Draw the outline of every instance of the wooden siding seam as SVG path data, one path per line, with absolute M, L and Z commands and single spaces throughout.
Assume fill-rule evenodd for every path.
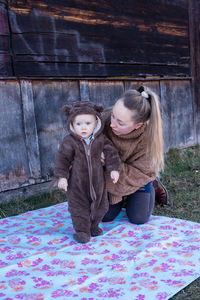
M 41 175 L 40 158 L 39 146 L 36 122 L 34 108 L 32 85 L 31 81 L 21 80 L 20 83 L 21 97 L 22 101 L 23 117 L 24 123 L 25 139 L 28 159 L 30 175 L 31 178 L 35 179 L 42 176 Z
M 54 80 L 58 81 L 63 80 L 69 81 L 67 80 L 74 81 L 82 80 L 95 81 L 127 81 L 154 81 L 173 80 L 191 80 L 194 78 L 191 76 L 172 76 L 154 77 L 143 77 L 145 76 L 139 77 L 118 76 L 114 77 L 105 76 L 97 77 L 89 77 L 77 76 L 71 77 L 61 76 L 51 77 L 53 76 L 34 77 L 30 76 L 26 77 L 22 76 L 13 76 L 11 77 L 0 77 L 0 80 L 31 80 L 35 81 L 48 80 Z
M 11 68 L 12 76 L 15 76 L 14 60 L 13 55 L 14 55 L 12 43 L 12 32 L 10 19 L 9 12 L 8 3 L 6 7 L 7 13 L 8 26 L 9 32 L 9 44 L 10 48 L 9 51 L 11 64 Z
M 79 80 L 79 84 L 80 100 L 83 101 L 89 101 L 90 99 L 89 89 L 89 85 L 88 80 Z

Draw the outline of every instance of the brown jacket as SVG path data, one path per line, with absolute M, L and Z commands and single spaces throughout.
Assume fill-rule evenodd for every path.
M 128 195 L 135 192 L 141 187 L 145 185 L 149 182 L 155 179 L 156 175 L 155 170 L 151 166 L 150 162 L 150 158 L 146 152 L 147 145 L 146 138 L 146 124 L 139 128 L 126 135 L 116 136 L 112 131 L 110 127 L 110 113 L 108 112 L 104 115 L 105 121 L 105 127 L 104 131 L 107 136 L 113 143 L 118 150 L 122 162 L 120 176 L 118 182 L 115 184 L 113 184 L 109 177 L 106 171 L 106 181 L 107 189 L 110 194 L 110 200 L 112 205 L 122 200 L 122 196 Z
M 114 170 L 120 170 L 121 162 L 117 151 L 110 140 L 102 133 L 103 129 L 103 122 L 100 112 L 102 107 L 95 105 L 91 102 L 76 103 L 70 108 L 66 106 L 63 108 L 63 112 L 68 115 L 67 126 L 69 134 L 64 139 L 60 147 L 56 157 L 55 168 L 55 178 L 68 178 L 68 186 L 67 197 L 69 205 L 69 210 L 72 215 L 88 215 L 88 210 L 90 213 L 90 219 L 102 219 L 108 208 L 108 203 L 104 172 L 101 160 L 101 153 L 104 152 L 106 164 L 105 165 L 107 172 Z M 81 113 L 91 113 L 96 115 L 98 119 L 98 127 L 91 140 L 90 145 L 87 145 L 85 141 L 74 132 L 71 123 L 74 117 Z

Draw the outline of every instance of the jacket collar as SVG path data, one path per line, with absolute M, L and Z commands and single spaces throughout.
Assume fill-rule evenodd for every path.
M 124 140 L 128 140 L 137 138 L 142 134 L 143 134 L 146 128 L 147 124 L 145 122 L 140 128 L 136 129 L 135 129 L 129 133 L 125 135 L 115 135 L 112 131 L 111 127 L 109 127 L 109 135 L 114 136 L 112 137 L 120 139 Z

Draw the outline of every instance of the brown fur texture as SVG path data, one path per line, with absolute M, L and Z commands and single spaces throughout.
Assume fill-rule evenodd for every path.
M 147 146 L 146 134 L 147 128 L 146 123 L 138 129 L 134 130 L 128 134 L 118 136 L 113 133 L 110 127 L 110 111 L 107 111 L 104 115 L 105 124 L 104 131 L 107 137 L 112 141 L 119 153 L 121 160 L 121 170 L 119 179 L 117 183 L 115 184 L 111 181 L 108 172 L 105 173 L 106 181 L 106 185 L 109 195 L 110 204 L 115 204 L 121 201 L 123 196 L 129 195 L 134 193 L 138 190 L 143 186 L 152 181 L 156 178 L 156 174 L 155 169 L 151 164 L 151 160 L 149 154 L 146 150 Z
M 121 162 L 117 151 L 110 140 L 102 133 L 103 127 L 103 123 L 100 112 L 102 111 L 102 107 L 94 104 L 91 102 L 73 103 L 73 106 L 70 108 L 66 106 L 63 108 L 63 112 L 68 115 L 67 126 L 69 133 L 64 139 L 56 156 L 55 169 L 55 178 L 67 178 L 68 184 L 67 198 L 71 215 L 73 226 L 76 232 L 73 237 L 79 242 L 84 243 L 88 242 L 91 236 L 101 235 L 103 231 L 99 228 L 99 224 L 107 211 L 109 207 L 105 182 L 104 171 L 101 160 L 101 153 L 103 152 L 105 156 L 105 167 L 108 172 L 115 170 L 120 171 Z M 98 117 L 100 124 L 98 131 L 94 135 L 92 141 L 88 146 L 85 141 L 74 132 L 71 123 L 74 117 L 80 113 L 85 114 L 94 114 Z

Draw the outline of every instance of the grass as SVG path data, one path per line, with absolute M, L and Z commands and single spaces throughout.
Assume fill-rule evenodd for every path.
M 200 145 L 185 149 L 170 149 L 166 155 L 165 160 L 165 170 L 161 177 L 161 179 L 168 189 L 171 206 L 162 207 L 156 206 L 154 211 L 154 215 L 160 215 L 188 220 L 200 223 Z M 65 201 L 65 193 L 55 190 L 54 191 L 25 199 L 16 199 L 5 204 L 0 204 L 0 218 L 3 218 L 23 213 L 31 210 L 49 206 Z M 200 277 L 173 297 L 170 299 L 175 300 L 200 300 Z

